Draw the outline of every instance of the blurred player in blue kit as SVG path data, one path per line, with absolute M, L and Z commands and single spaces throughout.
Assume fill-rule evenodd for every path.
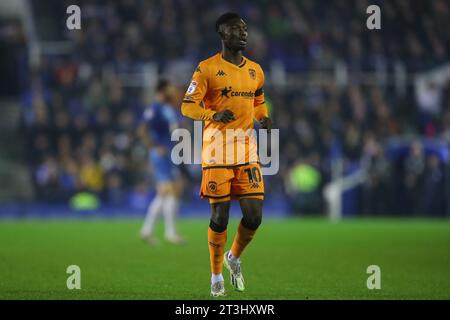
M 179 199 L 183 188 L 182 177 L 178 168 L 171 160 L 171 151 L 172 145 L 171 136 L 171 132 L 177 128 L 181 115 L 177 110 L 179 93 L 177 88 L 172 84 L 166 80 L 161 80 L 157 83 L 155 101 L 146 108 L 143 115 L 143 123 L 139 126 L 138 131 L 139 137 L 149 149 L 149 161 L 153 168 L 153 174 L 156 185 L 157 193 L 155 197 L 149 205 L 145 219 L 142 227 L 140 233 L 142 239 L 152 245 L 158 243 L 154 230 L 156 221 L 160 213 L 163 214 L 165 226 L 165 239 L 169 242 L 177 244 L 185 243 L 183 239 L 177 232 L 175 222 L 179 205 Z

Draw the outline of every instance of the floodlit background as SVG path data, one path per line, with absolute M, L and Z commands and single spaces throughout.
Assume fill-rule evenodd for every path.
M 44 205 L 79 205 L 96 208 L 119 207 L 142 212 L 154 191 L 151 168 L 147 163 L 146 151 L 136 138 L 136 126 L 142 119 L 142 110 L 151 100 L 155 83 L 162 76 L 174 80 L 183 92 L 197 63 L 220 50 L 220 41 L 214 31 L 215 18 L 228 9 L 239 10 L 249 24 L 250 42 L 246 55 L 261 64 L 266 74 L 266 92 L 275 126 L 280 129 L 280 170 L 278 175 L 266 177 L 267 207 L 279 214 L 324 214 L 337 200 L 323 192 L 350 177 L 356 178 L 339 191 L 343 215 L 416 215 L 440 217 L 450 216 L 450 174 L 448 159 L 450 133 L 449 4 L 445 1 L 399 1 L 382 4 L 382 29 L 370 31 L 366 26 L 368 1 L 263 1 L 247 3 L 215 1 L 77 1 L 82 13 L 82 30 L 67 30 L 65 9 L 74 1 L 6 1 L 1 6 L 21 9 L 3 17 L 1 23 L 2 49 L 2 92 L 12 100 L 2 104 L 2 118 L 1 171 L 4 182 L 0 187 L 1 201 L 13 206 L 4 213 L 30 214 L 52 211 Z M 199 166 L 185 170 L 191 177 L 184 198 L 187 211 L 197 205 L 200 174 Z M 186 119 L 184 125 L 189 128 L 192 122 Z
M 280 169 L 278 175 L 265 177 L 266 194 L 265 217 L 329 217 L 334 220 L 356 217 L 432 218 L 431 224 L 443 232 L 435 244 L 427 234 L 423 236 L 448 254 L 436 256 L 441 268 L 449 265 L 450 163 L 450 2 L 443 0 L 421 1 L 354 1 L 288 0 L 284 1 L 146 0 L 83 1 L 49 0 L 40 1 L 8 0 L 0 4 L 0 218 L 34 218 L 143 217 L 149 202 L 155 194 L 152 166 L 148 162 L 147 151 L 137 138 L 136 130 L 145 107 L 152 101 L 155 85 L 160 76 L 174 81 L 183 93 L 198 62 L 218 52 L 222 47 L 213 26 L 217 17 L 228 10 L 240 12 L 249 26 L 249 45 L 244 54 L 262 65 L 266 78 L 265 93 L 275 128 L 280 128 Z M 186 186 L 179 215 L 185 223 L 196 217 L 206 227 L 209 216 L 209 205 L 198 197 L 201 175 L 200 165 L 182 166 Z M 381 7 L 381 30 L 368 30 L 366 9 L 372 3 Z M 76 3 L 81 9 L 81 30 L 68 30 L 66 7 Z M 140 223 L 126 229 L 135 237 Z M 184 118 L 182 127 L 192 128 L 192 121 Z M 448 299 L 450 293 L 447 285 L 442 291 Z M 431 266 L 432 262 L 418 266 L 416 270 Z M 438 284 L 440 273 L 433 268 Z M 233 214 L 240 212 L 235 204 Z

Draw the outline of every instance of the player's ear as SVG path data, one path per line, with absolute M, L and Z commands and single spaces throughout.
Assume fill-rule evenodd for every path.
M 224 25 L 221 25 L 219 28 L 218 33 L 221 39 L 221 40 L 225 40 L 226 35 Z

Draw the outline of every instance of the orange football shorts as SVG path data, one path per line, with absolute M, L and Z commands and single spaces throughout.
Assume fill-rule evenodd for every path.
M 203 198 L 208 198 L 210 203 L 215 203 L 227 201 L 234 199 L 251 198 L 264 199 L 264 182 L 259 163 L 252 163 L 239 166 L 233 166 L 223 167 L 219 166 L 215 167 L 204 167 L 202 170 L 202 181 L 200 191 L 200 196 Z

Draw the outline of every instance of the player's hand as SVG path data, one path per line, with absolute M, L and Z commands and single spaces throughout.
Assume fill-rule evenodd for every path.
M 261 126 L 263 129 L 267 129 L 267 131 L 270 135 L 272 127 L 272 122 L 270 118 L 266 117 L 263 117 L 259 122 Z
M 219 122 L 228 123 L 234 120 L 235 120 L 234 113 L 231 111 L 227 109 L 225 110 L 220 112 L 216 112 L 213 116 L 213 120 Z

